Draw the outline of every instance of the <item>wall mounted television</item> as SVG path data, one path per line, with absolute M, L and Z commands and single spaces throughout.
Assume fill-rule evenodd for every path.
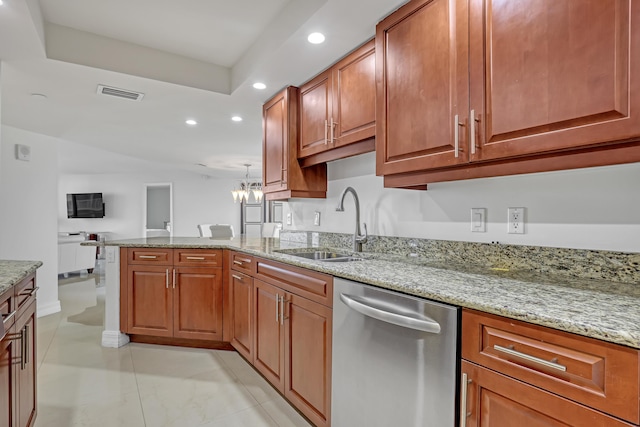
M 105 206 L 103 200 L 102 193 L 79 193 L 77 194 L 67 194 L 67 212 L 68 218 L 103 218 L 105 215 Z

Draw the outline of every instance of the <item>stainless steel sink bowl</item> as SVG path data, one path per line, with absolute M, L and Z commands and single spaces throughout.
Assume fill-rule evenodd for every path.
M 289 253 L 288 255 L 296 256 L 308 259 L 329 262 L 343 262 L 358 261 L 362 259 L 351 255 L 336 252 L 322 251 L 311 251 L 309 252 L 305 252 Z

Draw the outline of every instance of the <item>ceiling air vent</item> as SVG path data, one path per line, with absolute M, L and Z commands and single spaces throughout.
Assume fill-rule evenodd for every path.
M 107 95 L 137 101 L 141 101 L 145 94 L 141 93 L 132 91 L 113 87 L 102 85 L 99 84 L 97 88 L 97 93 L 101 95 Z

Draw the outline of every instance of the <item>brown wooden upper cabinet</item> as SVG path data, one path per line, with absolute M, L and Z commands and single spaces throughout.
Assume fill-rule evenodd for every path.
M 376 31 L 377 129 L 377 173 L 385 176 L 385 186 L 415 187 L 430 182 L 640 161 L 640 26 L 631 23 L 640 19 L 640 2 L 632 0 L 588 0 L 559 2 L 552 0 L 522 0 L 518 2 L 483 0 L 413 0 L 379 23 Z
M 301 86 L 299 95 L 300 103 L 300 132 L 298 157 L 304 167 L 375 150 L 375 116 L 376 96 L 375 73 L 375 43 L 372 39 L 349 54 L 330 68 Z
M 302 169 L 297 159 L 298 125 L 298 88 L 290 86 L 284 89 L 263 105 L 263 190 L 266 200 L 285 200 L 292 197 L 325 198 L 327 186 L 326 164 L 319 164 L 312 167 Z

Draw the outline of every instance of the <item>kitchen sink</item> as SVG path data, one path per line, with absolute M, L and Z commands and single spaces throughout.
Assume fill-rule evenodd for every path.
M 336 252 L 324 251 L 311 251 L 309 252 L 305 252 L 289 253 L 288 255 L 296 256 L 304 258 L 313 260 L 317 260 L 327 262 L 341 262 L 360 261 L 362 258 L 355 257 L 349 254 L 345 254 Z

